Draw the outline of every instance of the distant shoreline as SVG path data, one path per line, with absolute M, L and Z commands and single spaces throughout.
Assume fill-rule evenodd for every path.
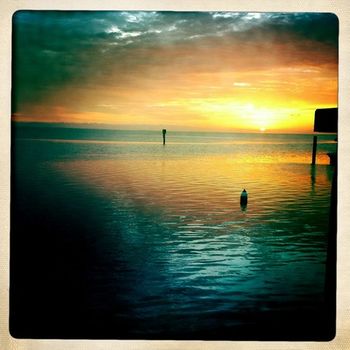
M 75 123 L 53 122 L 28 122 L 11 120 L 11 125 L 15 125 L 27 127 L 37 127 L 56 128 L 79 129 L 97 129 L 104 130 L 127 131 L 134 132 L 161 131 L 164 127 L 160 125 L 156 127 L 148 125 L 139 125 L 136 127 L 129 125 L 122 126 L 122 125 L 91 123 Z M 293 135 L 310 135 L 321 134 L 323 133 L 305 132 L 277 131 L 266 131 L 262 132 L 258 130 L 207 130 L 195 129 L 187 130 L 179 129 L 175 126 L 173 130 L 170 125 L 166 128 L 169 131 L 185 133 L 206 133 L 210 134 L 214 133 L 227 134 L 270 134 Z M 329 135 L 333 135 L 331 133 L 327 133 Z

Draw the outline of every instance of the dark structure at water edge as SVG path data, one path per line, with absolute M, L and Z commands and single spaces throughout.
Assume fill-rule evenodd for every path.
M 318 109 L 315 111 L 314 124 L 314 132 L 327 133 L 338 133 L 338 108 L 325 108 L 323 109 Z M 317 142 L 317 135 L 314 135 L 313 139 L 312 160 L 312 164 L 316 164 Z M 337 153 L 328 153 L 330 160 L 330 164 L 333 165 L 337 163 Z

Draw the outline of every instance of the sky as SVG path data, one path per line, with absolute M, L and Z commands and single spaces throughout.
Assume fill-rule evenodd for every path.
M 232 12 L 191 12 L 19 11 L 13 16 L 13 50 L 12 117 L 15 121 L 112 125 L 122 129 L 153 129 L 260 132 L 312 132 L 315 108 L 337 107 L 338 71 L 338 18 L 330 13 L 254 13 Z

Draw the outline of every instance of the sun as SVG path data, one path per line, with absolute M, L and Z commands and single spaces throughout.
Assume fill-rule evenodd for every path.
M 259 130 L 262 132 L 263 132 L 267 129 L 265 127 L 261 127 Z

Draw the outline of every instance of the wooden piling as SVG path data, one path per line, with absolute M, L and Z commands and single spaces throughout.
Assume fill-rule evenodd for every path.
M 317 142 L 317 137 L 315 134 L 313 138 L 313 143 L 312 158 L 312 164 L 313 166 L 316 162 L 316 158 Z
M 164 129 L 162 130 L 163 138 L 163 145 L 165 145 L 166 141 L 166 136 L 165 138 L 166 133 L 166 129 Z

